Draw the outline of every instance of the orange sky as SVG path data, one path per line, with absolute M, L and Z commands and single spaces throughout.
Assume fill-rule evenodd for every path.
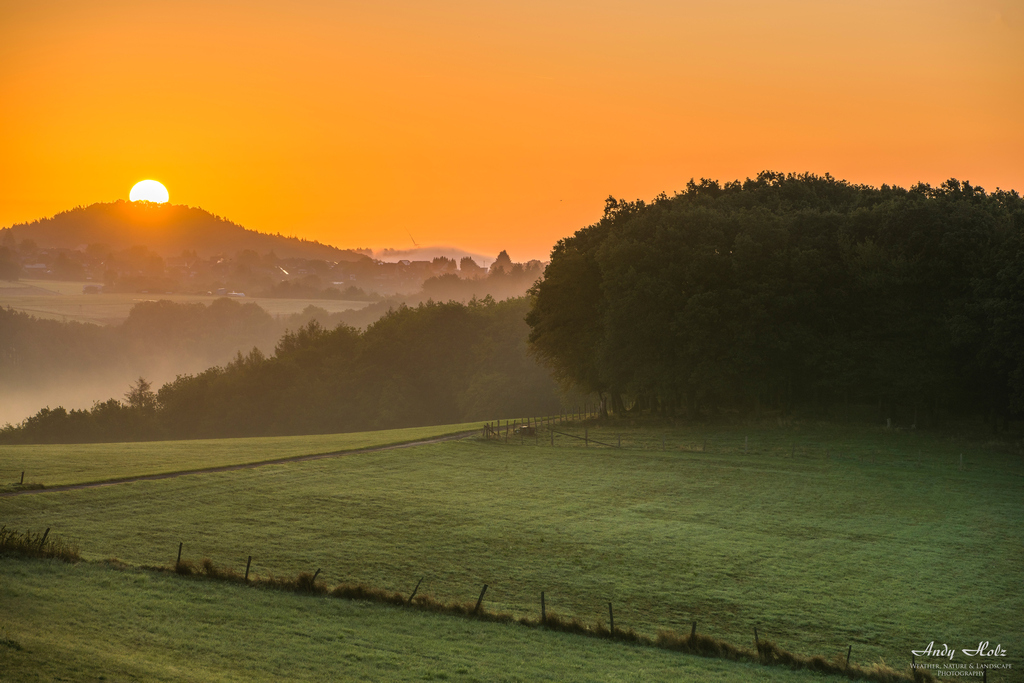
M 409 232 L 420 245 L 454 245 L 490 255 L 505 247 L 515 260 L 547 256 L 554 241 L 599 218 L 605 197 L 644 198 L 681 189 L 690 177 L 743 178 L 764 170 L 826 173 L 860 183 L 908 185 L 957 177 L 986 187 L 1024 190 L 1024 3 L 994 0 L 721 2 L 649 1 L 341 1 L 40 2 L 0 2 L 0 228 L 90 203 L 125 198 L 135 181 L 153 177 L 168 186 L 172 202 L 200 206 L 255 230 L 297 235 L 345 247 L 410 247 Z

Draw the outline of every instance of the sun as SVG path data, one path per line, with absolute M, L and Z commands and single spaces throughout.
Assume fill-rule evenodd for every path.
M 168 201 L 169 195 L 167 190 L 164 185 L 157 181 L 147 179 L 136 183 L 131 189 L 129 197 L 131 201 L 147 201 L 157 203 L 164 203 Z

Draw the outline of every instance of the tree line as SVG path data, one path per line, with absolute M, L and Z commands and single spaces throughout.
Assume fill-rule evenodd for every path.
M 325 433 L 451 423 L 559 410 L 558 389 L 547 371 L 527 354 L 525 317 L 529 302 L 524 298 L 496 302 L 489 297 L 466 304 L 430 302 L 392 310 L 362 332 L 342 324 L 330 330 L 315 319 L 283 335 L 270 356 L 255 348 L 247 354 L 238 353 L 232 362 L 194 374 L 184 374 L 156 390 L 140 377 L 122 401 L 112 397 L 88 410 L 44 409 L 20 423 L 0 429 L 0 441 L 7 443 L 51 443 Z
M 160 367 L 199 369 L 228 361 L 239 348 L 271 348 L 287 326 L 294 328 L 308 321 L 315 311 L 276 319 L 255 304 L 222 298 L 205 305 L 201 303 L 174 303 L 166 300 L 139 302 L 132 307 L 126 320 L 119 324 L 104 326 L 86 323 L 42 319 L 8 308 L 0 308 L 0 382 L 8 391 L 44 385 L 92 380 L 111 374 L 148 374 Z
M 691 181 L 684 192 L 646 202 L 608 199 L 602 220 L 557 243 L 544 278 L 531 289 L 530 345 L 564 384 L 601 394 L 609 407 L 698 416 L 729 411 L 757 415 L 763 410 L 816 409 L 835 416 L 851 405 L 877 404 L 882 417 L 916 425 L 948 412 L 987 414 L 994 424 L 1024 411 L 1024 202 L 1015 191 L 990 192 L 953 179 L 936 188 L 922 183 L 910 189 L 856 185 L 827 176 L 764 173 L 743 182 Z

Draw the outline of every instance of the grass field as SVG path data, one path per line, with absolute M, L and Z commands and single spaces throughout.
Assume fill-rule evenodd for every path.
M 131 307 L 142 301 L 168 300 L 177 303 L 189 303 L 200 302 L 208 305 L 217 297 L 213 295 L 168 294 L 159 292 L 141 293 L 83 294 L 83 286 L 98 284 L 93 282 L 69 282 L 45 280 L 23 280 L 15 282 L 0 282 L 0 307 L 8 307 L 41 318 L 102 324 L 115 324 L 127 319 Z M 272 315 L 284 315 L 298 313 L 311 304 L 332 313 L 366 307 L 367 302 L 318 299 L 288 299 L 247 297 L 240 300 L 244 303 L 255 303 Z
M 5 682 L 68 680 L 77 681 L 428 681 L 708 681 L 718 683 L 800 683 L 823 679 L 811 673 L 708 659 L 565 634 L 423 613 L 368 603 L 304 596 L 194 580 L 139 570 L 119 570 L 96 564 L 69 565 L 51 561 L 0 558 L 0 604 L 0 675 Z
M 642 430 L 620 426 L 587 434 L 608 443 L 620 436 L 626 449 L 586 448 L 565 437 L 553 448 L 543 440 L 503 443 L 469 440 L 347 457 L 86 490 L 0 499 L 0 520 L 12 528 L 39 530 L 45 527 L 79 540 L 86 558 L 117 557 L 134 564 L 172 564 L 181 540 L 188 559 L 209 558 L 242 571 L 250 554 L 255 573 L 286 575 L 322 568 L 326 582 L 355 581 L 407 593 L 424 576 L 423 589 L 445 600 L 473 600 L 485 582 L 489 606 L 519 615 L 537 613 L 540 591 L 546 591 L 549 609 L 590 621 L 605 617 L 609 600 L 615 604 L 616 625 L 652 635 L 661 627 L 687 632 L 695 619 L 701 631 L 748 647 L 754 628 L 792 652 L 833 657 L 853 645 L 852 662 L 908 666 L 911 652 L 934 640 L 965 648 L 987 640 L 1008 650 L 1019 675 L 1024 601 L 1024 481 L 1020 456 L 988 444 L 866 428 L 815 427 Z M 1003 672 L 995 680 L 1021 680 Z
M 23 471 L 27 482 L 49 486 L 89 483 L 124 478 L 250 463 L 306 455 L 358 449 L 426 439 L 481 427 L 481 423 L 463 424 L 341 434 L 275 437 L 96 444 L 0 446 L 0 492 L 13 490 L 12 484 L 19 482 Z

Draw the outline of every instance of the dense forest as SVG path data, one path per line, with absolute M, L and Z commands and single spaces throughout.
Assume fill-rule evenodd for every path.
M 691 181 L 684 192 L 647 203 L 609 199 L 602 220 L 557 243 L 543 280 L 532 289 L 533 305 L 528 315 L 531 346 L 564 384 L 601 395 L 612 410 L 647 409 L 693 417 L 727 411 L 756 415 L 766 408 L 815 410 L 838 416 L 852 404 L 877 404 L 881 419 L 921 425 L 949 413 L 985 413 L 994 425 L 1024 411 L 1024 202 L 1015 191 L 992 193 L 953 179 L 938 187 L 865 187 L 826 177 L 765 173 L 744 182 Z
M 283 335 L 270 356 L 256 348 L 229 363 L 194 374 L 183 375 L 156 390 L 140 377 L 122 401 L 115 398 L 95 404 L 91 410 L 44 409 L 17 425 L 0 429 L 0 443 L 41 443 L 107 441 L 339 432 L 449 423 L 559 410 L 558 390 L 548 372 L 527 354 L 525 316 L 529 303 L 525 297 L 498 302 L 489 297 L 469 304 L 428 302 L 413 308 L 405 306 L 392 310 L 362 332 L 342 324 L 330 330 L 315 319 Z M 156 342 L 160 330 L 150 327 L 148 335 Z

